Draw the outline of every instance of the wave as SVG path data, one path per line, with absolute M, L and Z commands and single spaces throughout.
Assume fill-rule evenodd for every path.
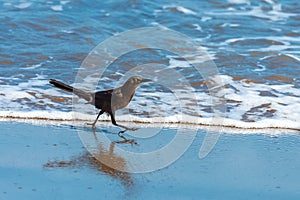
M 299 112 L 300 104 L 300 90 L 295 86 L 293 81 L 283 76 L 269 77 L 267 78 L 281 80 L 288 83 L 277 84 L 263 83 L 247 79 L 225 75 L 221 75 L 224 87 L 216 94 L 226 108 L 226 117 L 220 117 L 214 118 L 213 107 L 209 93 L 205 90 L 195 91 L 194 97 L 186 92 L 182 94 L 181 103 L 172 92 L 164 91 L 156 91 L 155 87 L 150 86 L 140 88 L 130 104 L 125 108 L 117 112 L 117 120 L 121 122 L 132 122 L 140 124 L 170 124 L 196 126 L 207 126 L 230 127 L 245 129 L 267 129 L 271 128 L 300 130 L 300 124 L 298 120 L 300 116 Z M 76 102 L 77 110 L 72 110 L 73 103 L 71 94 L 60 91 L 47 85 L 48 81 L 46 77 L 42 76 L 37 77 L 14 85 L 2 85 L 2 90 L 0 93 L 0 118 L 3 120 L 7 119 L 28 120 L 26 119 L 39 120 L 60 121 L 68 123 L 74 121 L 93 121 L 96 116 L 96 111 L 92 105 L 88 105 L 81 101 Z M 100 121 L 110 121 L 110 118 L 106 116 L 101 116 Z M 87 113 L 80 113 L 82 111 Z
M 229 128 L 244 129 L 254 129 L 258 130 L 263 129 L 281 129 L 300 130 L 300 124 L 294 121 L 288 120 L 283 121 L 279 119 L 265 119 L 260 121 L 254 122 L 245 122 L 243 121 L 225 118 L 204 118 L 192 116 L 184 115 L 177 115 L 166 117 L 150 117 L 152 118 L 144 117 L 146 118 L 130 115 L 121 115 L 117 117 L 117 121 L 120 122 L 140 124 L 155 124 L 156 126 L 160 126 L 171 125 L 188 127 L 190 126 L 194 128 L 198 126 L 209 126 Z M 52 124 L 54 120 L 59 124 L 71 124 L 75 123 L 78 125 L 95 120 L 96 115 L 93 115 L 75 112 L 43 111 L 17 112 L 7 111 L 0 111 L 0 115 L 1 121 L 6 121 L 10 119 L 14 119 L 16 121 L 24 121 L 28 120 L 33 121 L 43 120 L 44 125 L 46 123 Z M 102 116 L 99 118 L 99 122 L 109 122 L 110 118 L 107 116 Z

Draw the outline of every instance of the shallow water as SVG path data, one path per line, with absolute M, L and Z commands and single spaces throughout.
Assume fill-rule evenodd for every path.
M 73 119 L 72 108 L 72 96 L 51 87 L 48 83 L 49 78 L 59 79 L 71 84 L 75 82 L 75 78 L 82 61 L 95 46 L 109 37 L 130 29 L 144 27 L 166 27 L 184 34 L 197 41 L 199 45 L 205 48 L 218 68 L 224 86 L 219 96 L 226 107 L 225 116 L 222 125 L 244 128 L 267 128 L 271 127 L 299 129 L 300 87 L 299 71 L 300 57 L 299 4 L 297 0 L 283 1 L 264 0 L 260 1 L 240 0 L 216 1 L 116 1 L 94 2 L 85 0 L 81 1 L 24 1 L 1 1 L 0 42 L 1 51 L 0 56 L 0 117 L 38 118 L 68 120 Z M 195 105 L 195 99 L 188 96 L 184 113 L 178 108 L 180 103 L 171 91 L 159 83 L 147 84 L 140 87 L 130 105 L 117 114 L 119 121 L 186 123 L 213 125 L 221 125 L 212 119 L 212 102 L 203 78 L 195 75 L 192 67 L 182 58 L 159 51 L 140 51 L 130 53 L 116 61 L 106 72 L 104 80 L 97 88 L 108 89 L 124 76 L 130 67 L 155 61 L 166 65 L 167 69 L 176 69 L 189 79 L 190 83 L 195 89 L 197 111 L 191 105 Z M 92 119 L 96 111 L 90 107 L 88 112 L 74 115 L 83 120 Z
M 89 154 L 83 146 L 75 130 L 67 127 L 44 125 L 40 126 L 18 123 L 1 122 L 0 147 L 1 152 L 10 152 L 1 155 L 0 166 L 0 199 L 87 199 L 100 199 L 104 198 L 115 199 L 245 199 L 299 199 L 300 176 L 299 169 L 300 164 L 299 145 L 300 139 L 299 135 L 287 131 L 277 136 L 260 133 L 248 135 L 242 134 L 223 134 L 218 143 L 210 154 L 202 160 L 198 158 L 199 147 L 207 131 L 200 129 L 197 133 L 195 140 L 183 155 L 172 164 L 164 168 L 150 173 L 136 174 L 121 172 L 102 164 Z M 121 140 L 116 134 L 107 133 L 111 140 L 109 152 L 104 148 L 105 144 L 98 146 L 102 156 L 108 155 L 113 162 L 122 163 L 127 166 L 130 158 L 119 155 L 116 150 L 120 148 L 137 152 L 148 152 L 153 147 L 161 147 L 167 143 L 172 135 L 173 129 L 166 128 L 164 133 L 155 135 L 149 139 L 137 138 L 126 135 L 126 137 L 136 139 L 139 145 L 132 145 L 128 143 L 112 143 Z M 88 135 L 93 136 L 92 130 L 87 130 Z M 141 128 L 141 134 L 149 129 Z M 184 134 L 190 134 L 190 130 L 186 129 Z M 149 131 L 155 132 L 155 128 Z

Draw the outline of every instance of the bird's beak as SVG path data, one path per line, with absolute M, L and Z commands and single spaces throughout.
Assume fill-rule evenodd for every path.
M 143 78 L 142 83 L 147 82 L 151 82 L 153 80 L 149 79 L 144 79 Z

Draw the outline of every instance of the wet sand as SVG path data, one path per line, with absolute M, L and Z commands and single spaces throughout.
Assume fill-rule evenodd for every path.
M 78 128 L 70 126 L 36 125 L 14 122 L 1 122 L 0 145 L 0 199 L 142 199 L 299 199 L 300 193 L 300 134 L 296 132 L 284 131 L 263 133 L 258 130 L 254 133 L 249 134 L 235 133 L 223 133 L 211 153 L 203 159 L 198 159 L 199 150 L 206 133 L 206 129 L 199 129 L 192 144 L 180 158 L 167 167 L 148 173 L 135 173 L 121 172 L 103 164 L 88 152 L 81 141 L 83 136 L 89 141 L 96 141 L 100 150 L 98 156 L 112 161 L 125 168 L 130 161 L 120 155 L 115 151 L 120 148 L 139 153 L 151 151 L 162 147 L 172 140 L 175 134 L 176 128 L 165 127 L 160 133 L 157 128 L 142 128 L 132 135 L 123 134 L 127 140 L 116 135 L 118 129 L 107 126 L 107 132 L 103 131 L 112 142 L 106 146 L 101 147 L 102 141 L 98 128 L 96 133 L 88 129 L 81 129 L 80 138 L 78 134 Z M 192 131 L 185 127 L 182 132 L 188 135 Z M 137 138 L 134 134 L 144 134 L 144 138 Z M 85 141 L 85 146 L 89 145 Z

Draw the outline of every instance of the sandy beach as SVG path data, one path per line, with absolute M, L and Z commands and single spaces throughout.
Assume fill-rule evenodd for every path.
M 245 134 L 223 133 L 213 151 L 203 159 L 199 159 L 198 155 L 200 146 L 205 136 L 205 130 L 199 129 L 193 143 L 183 155 L 173 163 L 165 168 L 148 173 L 131 173 L 121 172 L 104 165 L 88 153 L 79 137 L 76 129 L 69 126 L 39 125 L 34 125 L 26 123 L 10 122 L 1 122 L 0 146 L 1 150 L 0 173 L 1 178 L 0 185 L 0 199 L 139 199 L 299 199 L 300 177 L 299 171 L 300 161 L 300 136 L 294 132 L 284 131 L 280 134 Z M 126 164 L 126 159 L 115 154 L 113 148 L 119 147 L 140 152 L 146 149 L 156 148 L 165 144 L 172 135 L 173 128 L 164 128 L 164 132 L 148 138 L 135 138 L 127 134 L 128 141 L 134 138 L 138 145 L 123 141 L 115 134 L 107 133 L 113 142 L 110 146 L 109 156 Z M 147 132 L 146 128 L 141 128 L 139 133 Z M 189 129 L 184 129 L 185 133 L 189 135 Z M 155 131 L 154 127 L 147 130 Z

